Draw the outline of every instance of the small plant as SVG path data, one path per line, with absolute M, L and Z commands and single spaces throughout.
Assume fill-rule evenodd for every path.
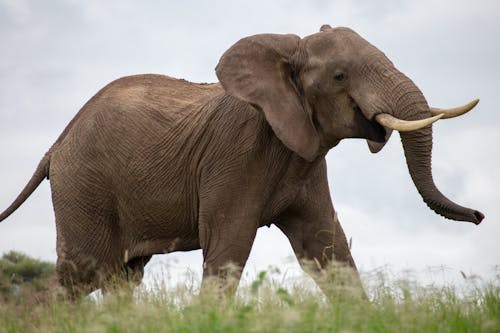
M 49 280 L 53 275 L 55 271 L 55 265 L 52 263 L 32 258 L 25 254 L 15 251 L 9 251 L 0 258 L 0 299 L 7 300 L 15 300 L 27 294 L 31 294 L 47 290 L 48 288 Z

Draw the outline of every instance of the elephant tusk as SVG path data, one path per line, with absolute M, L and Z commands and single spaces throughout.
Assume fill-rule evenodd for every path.
M 480 99 L 476 99 L 464 105 L 459 107 L 449 109 L 431 108 L 431 112 L 433 115 L 444 114 L 443 118 L 441 119 L 445 119 L 457 117 L 462 115 L 473 109 L 478 103 Z
M 391 115 L 386 113 L 382 113 L 375 116 L 375 120 L 381 125 L 388 128 L 401 132 L 405 132 L 417 130 L 430 125 L 444 116 L 444 114 L 440 114 L 435 116 L 419 120 L 410 121 L 404 120 L 399 119 Z

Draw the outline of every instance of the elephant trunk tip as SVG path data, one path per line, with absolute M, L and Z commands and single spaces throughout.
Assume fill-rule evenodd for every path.
M 446 218 L 458 221 L 463 221 L 470 222 L 476 225 L 478 225 L 482 222 L 485 217 L 485 215 L 479 211 L 472 209 L 460 206 L 450 202 L 452 204 L 448 206 L 442 206 L 431 201 L 427 203 L 430 208 L 440 215 Z
M 475 218 L 476 219 L 471 222 L 477 225 L 479 225 L 481 223 L 485 216 L 484 214 L 474 209 L 473 214 Z
M 460 220 L 471 222 L 476 225 L 479 225 L 485 217 L 484 214 L 476 210 L 471 209 L 467 209 L 467 210 L 464 215 Z

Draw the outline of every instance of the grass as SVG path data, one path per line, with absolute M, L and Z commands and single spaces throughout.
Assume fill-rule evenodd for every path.
M 8 300 L 0 303 L 0 332 L 204 332 L 415 332 L 500 332 L 500 288 L 498 276 L 494 281 L 484 281 L 479 278 L 468 278 L 460 288 L 450 285 L 443 286 L 421 285 L 412 278 L 389 281 L 385 271 L 367 275 L 363 278 L 370 302 L 351 296 L 351 289 L 343 282 L 326 290 L 332 300 L 300 281 L 283 285 L 273 280 L 273 271 L 259 273 L 255 280 L 240 286 L 236 297 L 228 297 L 213 289 L 198 295 L 198 282 L 192 279 L 176 287 L 166 288 L 161 279 L 153 288 L 138 287 L 133 296 L 124 288 L 104 297 L 86 297 L 74 303 L 57 300 L 31 305 L 21 301 Z M 339 271 L 333 270 L 324 275 L 325 279 L 332 280 L 332 274 L 338 275 Z

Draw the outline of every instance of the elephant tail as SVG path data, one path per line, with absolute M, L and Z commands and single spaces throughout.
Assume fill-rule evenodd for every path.
M 50 157 L 50 149 L 42 159 L 38 165 L 33 175 L 23 190 L 7 209 L 0 214 L 0 222 L 2 221 L 12 214 L 34 191 L 45 178 L 48 178 L 49 173 Z

